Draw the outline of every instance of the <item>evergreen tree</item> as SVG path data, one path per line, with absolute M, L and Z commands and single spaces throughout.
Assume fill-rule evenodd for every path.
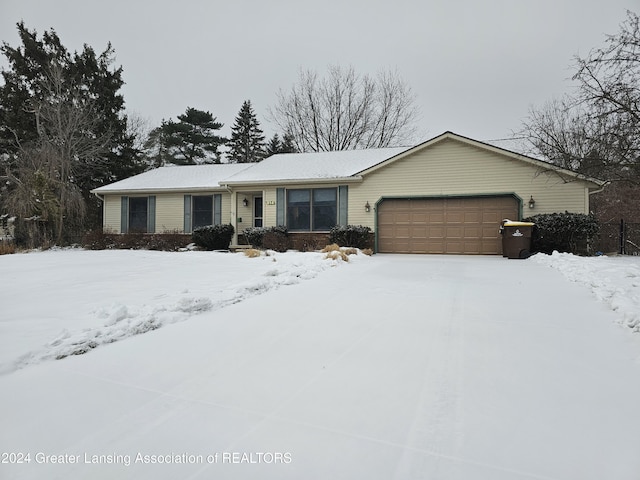
M 246 100 L 243 104 L 232 128 L 231 138 L 228 144 L 230 148 L 229 154 L 229 161 L 232 163 L 247 163 L 258 162 L 265 158 L 267 154 L 264 142 L 265 138 L 249 100 Z
M 147 148 L 147 156 L 155 166 L 161 166 L 167 163 L 182 165 L 190 165 L 210 163 L 220 163 L 220 155 L 217 149 L 226 142 L 225 138 L 220 136 L 215 132 L 223 126 L 211 113 L 188 107 L 184 114 L 178 116 L 178 122 L 163 120 L 162 125 L 151 132 Z
M 298 151 L 295 146 L 294 139 L 292 135 L 287 133 L 283 135 L 283 140 L 282 140 L 279 153 L 295 153 Z
M 6 58 L 9 66 L 1 72 L 4 82 L 0 87 L 0 176 L 4 173 L 8 180 L 0 191 L 0 200 L 6 210 L 8 201 L 28 172 L 41 174 L 48 171 L 47 184 L 56 184 L 62 204 L 70 197 L 69 192 L 80 192 L 83 205 L 74 209 L 75 215 L 63 205 L 58 205 L 59 218 L 65 218 L 65 230 L 71 223 L 82 229 L 85 211 L 90 225 L 95 226 L 101 224 L 100 203 L 88 192 L 93 188 L 141 172 L 140 152 L 134 148 L 134 139 L 127 131 L 123 96 L 118 92 L 123 85 L 122 68 L 112 68 L 114 53 L 111 44 L 99 55 L 88 44 L 79 52 L 69 53 L 54 30 L 47 31 L 40 37 L 20 22 L 17 27 L 21 45 L 15 48 L 3 41 L 0 51 Z M 58 241 L 61 226 L 55 225 Z
M 280 153 L 281 145 L 281 141 L 279 136 L 276 132 L 273 136 L 269 141 L 266 146 L 266 157 L 276 154 Z
M 268 156 L 281 153 L 295 153 L 296 151 L 292 136 L 287 134 L 283 135 L 282 141 L 277 133 L 269 140 L 269 141 L 266 147 L 266 152 Z

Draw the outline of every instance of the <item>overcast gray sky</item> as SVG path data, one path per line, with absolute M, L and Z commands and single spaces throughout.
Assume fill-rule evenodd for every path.
M 287 90 L 296 80 L 301 67 L 325 72 L 328 65 L 353 66 L 358 73 L 376 74 L 380 69 L 393 68 L 413 88 L 421 112 L 420 141 L 448 130 L 483 141 L 505 138 L 518 129 L 529 108 L 571 90 L 572 57 L 604 44 L 605 35 L 616 33 L 628 10 L 640 11 L 640 0 L 391 0 L 260 0 L 183 0 L 179 2 L 163 0 L 0 0 L 0 39 L 14 46 L 19 45 L 15 25 L 20 20 L 40 34 L 53 26 L 68 50 L 80 50 L 85 42 L 101 53 L 110 40 L 116 52 L 116 65 L 122 65 L 126 84 L 122 91 L 129 111 L 149 119 L 152 127 L 184 112 L 187 106 L 209 111 L 226 125 L 222 131 L 226 135 L 245 98 L 251 100 L 266 135 L 274 134 L 277 128 L 266 120 L 267 108 L 275 104 L 277 89 Z

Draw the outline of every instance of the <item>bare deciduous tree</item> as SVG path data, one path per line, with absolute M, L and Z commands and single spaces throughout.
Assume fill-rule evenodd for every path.
M 580 89 L 578 99 L 590 105 L 594 105 L 599 115 L 623 115 L 628 116 L 630 121 L 640 125 L 640 20 L 639 15 L 627 10 L 627 20 L 622 23 L 620 31 L 617 35 L 608 35 L 604 47 L 592 50 L 588 56 L 584 58 L 576 57 L 577 70 L 573 78 L 579 82 Z
M 579 83 L 576 94 L 531 110 L 517 136 L 525 140 L 528 152 L 540 156 L 557 165 L 605 180 L 640 183 L 640 28 L 638 15 L 628 11 L 626 21 L 622 23 L 620 33 L 607 37 L 604 47 L 592 50 L 585 58 L 576 57 L 576 72 L 573 78 Z
M 19 145 L 17 156 L 17 167 L 14 171 L 7 170 L 6 176 L 11 186 L 7 202 L 10 210 L 24 218 L 37 218 L 48 223 L 54 241 L 61 245 L 66 225 L 73 222 L 79 225 L 86 212 L 86 206 L 79 183 L 80 175 L 89 175 L 105 162 L 103 155 L 111 139 L 110 133 L 95 135 L 100 120 L 92 101 L 78 94 L 73 86 L 67 85 L 62 69 L 55 65 L 51 65 L 42 86 L 46 94 L 43 99 L 30 102 L 27 108 L 35 117 L 38 135 L 37 140 L 28 145 Z
M 376 78 L 356 74 L 352 67 L 345 69 L 338 66 L 331 66 L 326 77 L 320 78 L 315 71 L 307 70 L 301 71 L 298 81 L 288 92 L 280 91 L 277 96 L 277 105 L 268 112 L 271 118 L 286 134 L 290 135 L 298 151 L 325 151 L 383 147 L 398 145 L 412 140 L 416 130 L 415 125 L 418 115 L 414 94 L 409 86 L 401 80 L 396 72 L 381 72 Z

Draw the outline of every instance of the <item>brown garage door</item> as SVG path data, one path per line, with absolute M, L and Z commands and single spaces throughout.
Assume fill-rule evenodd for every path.
M 378 251 L 385 253 L 482 254 L 502 254 L 501 239 L 499 233 L 500 222 L 505 218 L 518 219 L 519 202 L 511 196 L 491 197 L 438 198 L 420 199 L 384 199 L 378 207 Z

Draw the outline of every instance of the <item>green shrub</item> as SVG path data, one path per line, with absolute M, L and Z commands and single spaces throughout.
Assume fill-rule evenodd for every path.
M 371 246 L 371 230 L 369 227 L 360 225 L 352 225 L 342 226 L 338 225 L 330 230 L 329 238 L 329 242 L 338 244 L 340 246 L 345 246 L 363 249 Z
M 265 232 L 262 238 L 262 248 L 272 250 L 279 252 L 286 252 L 290 247 L 291 243 L 288 234 L 288 230 L 286 226 L 277 226 L 273 227 L 269 227 Z
M 235 230 L 231 224 L 223 224 L 219 225 L 212 225 L 200 227 L 193 230 L 192 237 L 192 241 L 198 246 L 206 250 L 224 250 L 228 249 Z
M 260 248 L 271 249 L 277 251 L 285 251 L 289 248 L 288 231 L 287 226 L 276 226 L 272 227 L 251 227 L 244 229 L 242 233 L 245 237 L 247 242 L 255 248 Z
M 252 245 L 253 247 L 258 248 L 262 247 L 264 234 L 268 231 L 268 228 L 262 227 L 251 227 L 245 228 L 242 232 L 248 244 Z
M 599 224 L 595 217 L 591 215 L 579 214 L 566 212 L 562 213 L 541 214 L 526 218 L 524 221 L 535 223 L 532 238 L 532 251 L 550 254 L 555 251 L 579 254 L 589 254 L 591 245 L 599 231 Z
M 96 229 L 88 232 L 83 236 L 81 244 L 84 248 L 92 250 L 117 249 L 140 249 L 170 251 L 176 251 L 187 246 L 191 241 L 191 236 L 177 231 L 153 234 L 131 233 L 121 234 L 110 232 L 105 232 L 101 229 Z

